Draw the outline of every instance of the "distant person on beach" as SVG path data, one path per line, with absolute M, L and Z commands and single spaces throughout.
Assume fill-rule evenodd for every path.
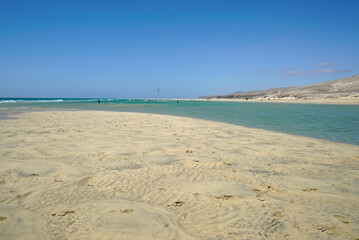
M 98 104 L 100 104 L 100 99 L 98 99 Z

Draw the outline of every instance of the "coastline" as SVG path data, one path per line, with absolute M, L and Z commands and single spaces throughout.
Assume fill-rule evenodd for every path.
M 209 100 L 212 101 L 233 102 L 246 102 L 267 103 L 282 103 L 303 104 L 324 104 L 345 105 L 359 105 L 359 99 L 310 99 L 306 100 L 302 99 L 286 99 L 270 98 L 270 100 L 266 99 L 247 99 L 249 100 L 241 99 L 233 99 L 217 98 L 213 98 Z M 197 99 L 200 101 L 207 101 L 207 99 Z
M 325 239 L 329 237 L 347 239 L 357 237 L 359 221 L 357 217 L 359 193 L 356 187 L 359 176 L 359 146 L 303 137 L 205 120 L 153 114 L 93 111 L 44 111 L 19 113 L 15 119 L 0 120 L 0 158 L 2 165 L 0 176 L 0 217 L 7 217 L 0 223 L 0 232 L 7 238 L 30 236 L 38 239 L 55 238 L 82 238 L 91 239 L 121 236 L 130 239 L 175 239 L 232 238 L 301 239 L 306 238 Z

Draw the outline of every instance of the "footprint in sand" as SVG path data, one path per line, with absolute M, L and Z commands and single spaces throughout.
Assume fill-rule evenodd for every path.
M 134 211 L 134 209 L 126 209 L 122 210 L 118 210 L 122 213 L 130 213 Z
M 262 196 L 261 191 L 262 190 L 257 189 L 253 189 L 253 190 L 256 194 L 256 198 L 261 201 L 265 201 L 265 198 Z
M 112 189 L 116 192 L 124 192 L 124 190 L 123 190 L 119 187 L 115 187 Z
M 305 189 L 302 189 L 302 191 L 308 192 L 312 191 L 316 191 L 319 189 L 313 188 L 309 188 Z
M 265 201 L 265 198 L 264 197 L 260 195 L 256 195 L 257 199 L 260 201 Z
M 175 207 L 180 207 L 181 206 L 186 202 L 182 201 L 175 201 L 177 202 L 173 202 L 173 203 L 166 206 L 170 207 L 172 206 Z
M 0 216 L 0 221 L 2 221 L 8 218 L 6 217 Z
M 333 235 L 337 233 L 337 229 L 334 227 L 322 226 L 318 226 L 317 229 L 318 230 L 325 233 L 329 235 Z
M 225 200 L 231 199 L 233 196 L 231 195 L 219 195 L 221 196 L 216 196 L 216 199 Z
M 75 213 L 76 212 L 72 210 L 70 211 L 66 211 L 58 214 L 56 213 L 50 214 L 53 216 L 66 216 L 66 215 Z
M 88 176 L 90 177 L 86 177 L 82 179 L 78 182 L 79 185 L 84 186 L 92 186 L 94 185 L 90 184 L 90 182 L 92 178 L 93 177 Z
M 343 223 L 348 224 L 349 222 L 344 216 L 336 214 L 332 215 L 337 218 L 343 222 Z
M 193 153 L 193 150 L 186 150 L 186 153 Z

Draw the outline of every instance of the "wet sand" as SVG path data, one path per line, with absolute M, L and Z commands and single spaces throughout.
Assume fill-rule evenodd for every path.
M 357 239 L 359 235 L 359 146 L 343 144 L 209 121 L 188 118 L 149 114 L 89 111 L 49 111 L 16 114 L 16 119 L 0 120 L 0 239 Z

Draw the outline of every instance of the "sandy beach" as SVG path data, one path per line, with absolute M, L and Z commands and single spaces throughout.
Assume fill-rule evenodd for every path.
M 0 239 L 254 239 L 359 239 L 359 146 L 344 144 L 209 121 L 181 117 L 147 114 L 92 111 L 45 111 L 16 114 L 14 119 L 0 120 Z

